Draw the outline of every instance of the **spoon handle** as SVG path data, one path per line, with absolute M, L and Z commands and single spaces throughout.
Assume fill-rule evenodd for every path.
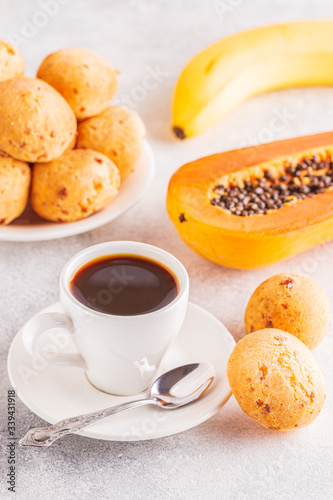
M 136 407 L 153 404 L 157 404 L 157 401 L 153 399 L 145 399 L 143 400 L 138 400 L 97 411 L 77 416 L 62 420 L 53 425 L 46 427 L 42 427 L 30 429 L 26 434 L 19 442 L 19 446 L 48 447 L 54 443 L 58 439 L 66 435 L 74 434 L 82 430 L 86 427 L 105 418 L 120 412 L 128 410 Z

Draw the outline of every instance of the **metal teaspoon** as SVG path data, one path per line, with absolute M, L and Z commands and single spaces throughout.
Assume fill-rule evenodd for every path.
M 155 380 L 150 390 L 150 397 L 146 399 L 137 400 L 86 414 L 62 420 L 55 424 L 50 426 L 31 429 L 26 434 L 19 442 L 20 446 L 47 447 L 51 445 L 58 439 L 66 435 L 77 433 L 93 423 L 117 413 L 137 407 L 147 405 L 155 405 L 161 408 L 168 409 L 175 409 L 188 404 L 198 399 L 206 390 L 212 382 L 215 376 L 215 370 L 212 364 L 205 362 L 203 363 L 194 363 L 181 366 L 165 373 Z

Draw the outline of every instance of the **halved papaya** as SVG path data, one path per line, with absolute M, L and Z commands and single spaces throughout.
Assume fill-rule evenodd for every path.
M 170 179 L 167 197 L 167 210 L 181 237 L 198 254 L 216 263 L 227 267 L 241 269 L 254 269 L 271 265 L 333 238 L 333 132 L 300 137 L 225 152 L 202 158 L 182 166 Z M 241 200 L 248 202 L 249 194 L 252 203 L 243 204 Z

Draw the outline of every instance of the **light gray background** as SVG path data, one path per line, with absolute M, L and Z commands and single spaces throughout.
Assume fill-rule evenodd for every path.
M 153 2 L 148 0 L 62 0 L 58 13 L 39 28 L 20 47 L 26 62 L 27 74 L 33 76 L 45 54 L 63 47 L 78 46 L 94 50 L 105 57 L 121 70 L 118 100 L 124 102 L 130 99 L 145 121 L 150 142 L 156 155 L 157 173 L 153 184 L 143 201 L 115 222 L 84 235 L 43 243 L 0 243 L 1 365 L 1 432 L 5 437 L 6 393 L 10 386 L 6 371 L 6 358 L 11 341 L 19 328 L 31 315 L 57 300 L 59 272 L 67 259 L 86 246 L 108 240 L 132 239 L 157 245 L 175 254 L 188 269 L 191 282 L 191 300 L 215 314 L 238 339 L 244 334 L 242 320 L 247 301 L 255 287 L 265 278 L 280 271 L 297 270 L 310 274 L 322 285 L 333 300 L 332 260 L 333 242 L 268 269 L 246 272 L 224 269 L 200 258 L 181 241 L 166 214 L 165 197 L 169 177 L 183 163 L 201 156 L 245 145 L 333 129 L 333 88 L 293 89 L 259 96 L 241 105 L 212 130 L 186 142 L 176 141 L 169 132 L 170 102 L 176 78 L 188 59 L 208 44 L 229 34 L 268 23 L 309 18 L 333 18 L 333 3 L 329 0 L 220 0 L 162 0 Z M 333 435 L 332 372 L 333 338 L 331 329 L 315 353 L 323 369 L 327 390 L 327 399 L 321 415 L 309 428 L 290 434 L 281 434 L 263 429 L 242 412 L 233 398 L 216 416 L 200 426 L 185 433 L 156 441 L 125 444 L 99 441 L 77 436 L 65 439 L 43 453 L 33 450 L 18 450 L 17 499 L 45 500 L 88 499 L 324 499 L 332 498 Z M 43 24 L 43 18 L 38 17 L 40 2 L 36 0 L 0 0 L 0 36 L 5 39 L 21 33 L 28 20 Z M 45 423 L 18 401 L 18 435 L 23 434 L 28 427 Z M 142 90 L 145 75 L 153 70 L 163 72 L 153 91 Z M 1 498 L 7 498 L 4 481 L 7 466 L 4 451 L 1 456 Z M 279 132 L 273 132 L 269 125 L 276 114 L 284 116 Z

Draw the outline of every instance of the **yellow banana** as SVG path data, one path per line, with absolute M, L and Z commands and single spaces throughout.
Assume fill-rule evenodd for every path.
M 177 83 L 173 99 L 172 110 L 173 119 L 171 128 L 180 139 L 198 134 L 218 121 L 242 101 L 254 95 L 272 90 L 290 87 L 314 85 L 333 85 L 333 20 L 314 20 L 287 23 L 267 26 L 242 32 L 219 41 L 208 47 L 194 57 L 184 69 Z

